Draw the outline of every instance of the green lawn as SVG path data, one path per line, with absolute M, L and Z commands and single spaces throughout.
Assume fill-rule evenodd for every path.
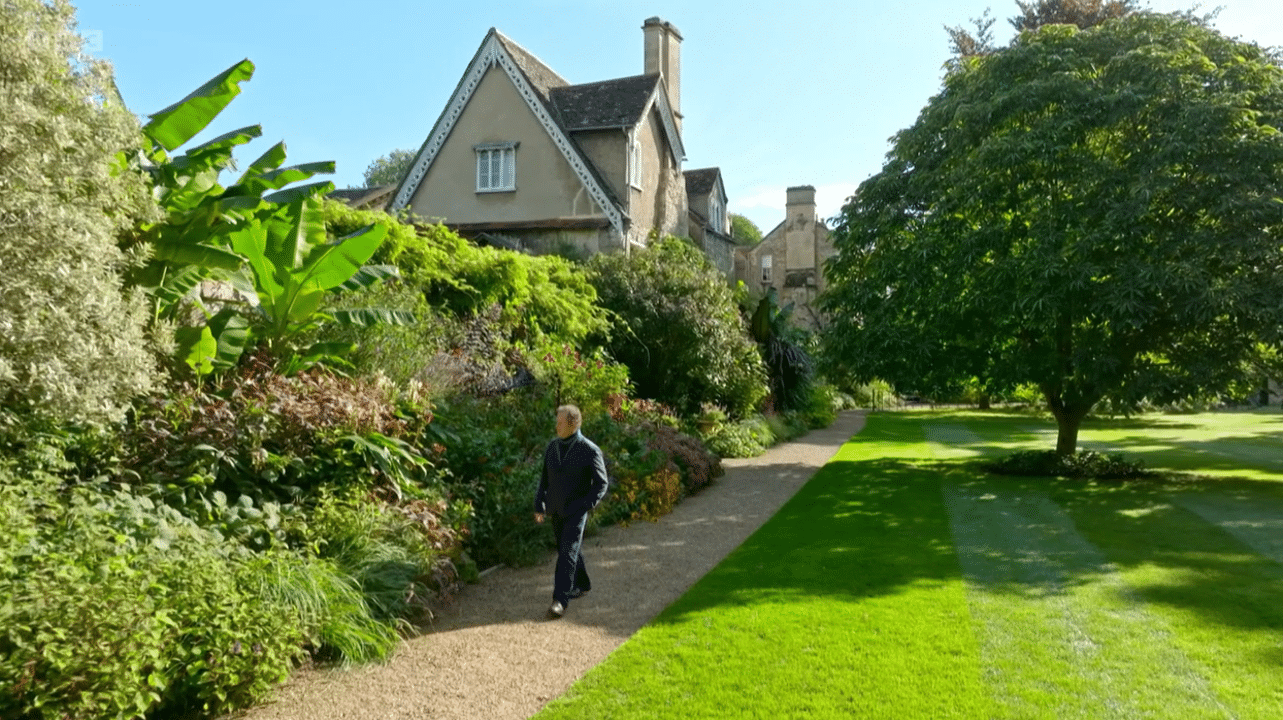
M 1024 416 L 970 412 L 877 414 L 778 514 L 688 592 L 537 717 L 546 718 L 1283 718 L 1283 452 L 1283 415 L 1272 413 L 1213 414 L 1089 422 L 1081 435 L 1085 448 L 1127 452 L 1152 466 L 1202 473 L 1177 480 L 1095 483 L 992 477 L 975 469 L 972 458 L 1054 444 L 1054 425 Z

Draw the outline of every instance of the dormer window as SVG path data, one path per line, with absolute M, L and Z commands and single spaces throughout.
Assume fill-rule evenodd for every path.
M 772 261 L 773 259 L 771 255 L 763 255 L 761 258 L 762 283 L 770 283 L 772 280 Z
M 715 195 L 710 198 L 709 205 L 710 206 L 709 219 L 711 225 L 717 232 L 722 233 L 726 232 L 725 227 L 725 211 L 719 198 Z
M 629 133 L 628 150 L 628 181 L 631 186 L 640 190 L 642 186 L 641 144 L 636 132 Z
M 474 146 L 477 156 L 476 191 L 480 193 L 485 192 L 504 192 L 515 191 L 515 153 L 518 143 L 514 142 L 487 143 Z

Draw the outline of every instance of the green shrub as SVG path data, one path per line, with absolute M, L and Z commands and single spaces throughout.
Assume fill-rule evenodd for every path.
M 610 398 L 626 396 L 629 390 L 628 371 L 626 367 L 613 361 L 599 349 L 581 352 L 568 344 L 544 341 L 535 343 L 529 347 L 518 345 L 517 350 L 537 381 L 545 384 L 553 392 L 555 405 L 575 404 L 587 415 L 603 414 Z
M 808 387 L 803 404 L 798 408 L 797 413 L 806 429 L 815 429 L 826 428 L 836 420 L 838 403 L 835 390 L 831 386 L 818 382 L 814 382 Z
M 1130 461 L 1118 454 L 1105 455 L 1094 451 L 1082 451 L 1069 455 L 1061 455 L 1052 450 L 1042 451 L 1021 451 L 984 464 L 984 469 L 997 474 L 1033 477 L 1064 477 L 1090 479 L 1128 479 L 1144 477 L 1150 474 L 1139 461 Z
M 316 336 L 317 342 L 332 342 L 353 347 L 345 358 L 351 365 L 351 374 L 361 377 L 384 376 L 401 387 L 416 382 L 424 385 L 427 391 L 438 397 L 446 395 L 454 389 L 447 383 L 440 382 L 442 360 L 453 361 L 450 350 L 463 346 L 467 323 L 452 314 L 430 306 L 418 289 L 404 282 L 383 282 L 357 295 L 344 295 L 333 298 L 332 308 L 339 309 L 360 305 L 408 308 L 418 321 L 412 325 L 378 324 L 367 326 L 328 324 L 320 328 Z
M 108 493 L 86 486 L 64 491 L 56 478 L 44 473 L 26 473 L 9 464 L 0 467 L 0 502 L 6 525 L 6 541 L 0 542 L 0 618 L 0 715 L 52 718 L 135 717 L 162 710 L 222 712 L 250 706 L 285 677 L 302 648 L 304 627 L 297 613 L 266 601 L 253 591 L 251 555 L 196 528 L 180 516 L 127 493 Z
M 15 0 L 5 4 L 0 30 L 0 73 L 4 86 L 4 108 L 0 119 L 0 267 L 4 267 L 4 289 L 0 296 L 0 405 L 56 419 L 107 421 L 121 419 L 131 398 L 151 387 L 155 371 L 144 330 L 148 319 L 143 296 L 123 293 L 121 274 L 131 262 L 117 247 L 117 234 L 158 213 L 141 176 L 124 168 L 117 156 L 141 147 L 138 123 L 118 99 L 108 64 L 82 54 L 83 39 L 75 31 L 74 11 L 66 0 Z
M 599 524 L 618 522 L 624 525 L 641 520 L 655 522 L 661 517 L 671 512 L 685 494 L 680 474 L 671 469 L 660 468 L 644 475 L 627 469 L 618 470 L 612 493 L 597 513 Z
M 303 630 L 303 639 L 317 657 L 336 660 L 345 665 L 387 659 L 400 641 L 394 617 L 382 616 L 372 605 L 370 592 L 359 578 L 333 560 L 274 553 L 255 558 L 248 563 L 246 585 L 253 597 L 259 598 L 270 606 L 284 609 L 297 617 Z M 408 580 L 399 590 L 409 591 L 414 584 Z
M 763 363 L 725 279 L 700 250 L 677 238 L 665 238 L 630 254 L 600 254 L 591 259 L 590 267 L 601 305 L 618 319 L 606 346 L 611 356 L 628 367 L 637 395 L 671 405 L 686 415 L 695 415 L 703 402 L 719 403 L 737 417 L 755 411 L 767 395 L 767 377 Z
M 447 483 L 451 497 L 469 504 L 472 514 L 466 545 L 480 567 L 502 564 L 515 566 L 531 564 L 541 557 L 546 545 L 546 529 L 533 522 L 533 505 L 544 445 L 554 432 L 555 408 L 552 399 L 533 387 L 504 396 L 485 398 L 457 396 L 438 403 L 432 431 L 440 446 L 440 463 L 448 472 Z
M 412 390 L 401 394 L 392 385 L 375 380 L 340 378 L 318 371 L 287 377 L 277 375 L 268 363 L 255 361 L 211 387 L 178 386 L 167 395 L 149 398 L 126 434 L 126 466 L 140 477 L 142 483 L 166 489 L 165 501 L 185 506 L 201 498 L 209 502 L 215 489 L 234 499 L 243 494 L 256 504 L 269 500 L 289 503 L 317 487 L 352 485 L 379 489 L 392 497 L 414 496 L 438 481 L 431 462 L 402 438 L 416 436 L 432 417 Z
M 851 389 L 851 395 L 857 407 L 871 408 L 875 409 L 897 407 L 902 404 L 893 386 L 883 380 L 875 380 L 868 383 L 860 384 Z
M 415 622 L 430 618 L 429 603 L 441 593 L 448 592 L 458 579 L 451 556 L 458 560 L 460 538 L 469 516 L 461 504 L 451 508 L 442 501 L 433 504 L 423 501 L 400 508 L 375 503 L 354 495 L 333 495 L 326 493 L 308 514 L 303 542 L 321 558 L 333 562 L 345 576 L 353 578 L 373 618 L 385 621 L 410 620 Z M 420 524 L 426 521 L 437 525 L 426 529 Z
M 376 221 L 389 224 L 389 235 L 374 257 L 374 261 L 398 266 L 405 284 L 420 293 L 430 307 L 462 318 L 482 313 L 495 304 L 503 308 L 502 325 L 506 333 L 521 327 L 519 334 L 544 335 L 574 344 L 591 334 L 605 331 L 609 322 L 596 304 L 597 295 L 582 269 L 568 260 L 554 256 L 533 256 L 501 249 L 475 246 L 442 225 L 414 225 L 397 221 L 381 211 L 358 210 L 330 200 L 324 208 L 326 224 L 332 234 L 342 235 Z
M 723 458 L 746 458 L 760 455 L 776 442 L 776 436 L 765 418 L 759 414 L 737 422 L 725 424 L 716 429 L 706 440 L 708 448 L 713 452 Z
M 1046 407 L 1046 401 L 1045 397 L 1039 388 L 1035 384 L 1026 383 L 1018 386 L 1006 396 L 1008 400 L 1032 409 L 1042 409 Z

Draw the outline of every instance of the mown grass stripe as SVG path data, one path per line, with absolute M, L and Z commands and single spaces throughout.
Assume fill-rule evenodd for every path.
M 959 559 L 968 583 L 968 598 L 985 662 L 985 676 L 991 685 L 1001 718 L 1050 718 L 1231 717 L 1186 657 L 1167 643 L 1170 632 L 1165 622 L 1141 608 L 1104 556 L 1077 533 L 1071 520 L 1035 483 L 976 479 L 944 484 L 943 489 Z
M 979 675 L 979 658 L 936 473 L 883 456 L 888 447 L 921 453 L 921 431 L 911 427 L 917 439 L 907 443 L 875 429 L 870 435 L 888 439 L 888 446 L 852 441 L 767 523 L 688 592 L 538 716 L 542 718 L 738 718 L 979 718 L 992 716 L 988 692 Z
M 1195 663 L 1211 688 L 1240 718 L 1278 719 L 1283 716 L 1283 582 L 1283 567 L 1260 555 L 1230 534 L 1191 511 L 1173 504 L 1162 486 L 1152 487 L 1143 483 L 1087 485 L 1079 483 L 1056 483 L 1051 495 L 1068 513 L 1080 533 L 1102 551 L 1150 612 L 1163 618 L 1172 631 L 1168 641 Z
M 1227 532 L 1255 551 L 1283 566 L 1283 506 L 1274 498 L 1263 497 L 1259 494 L 1231 494 L 1204 492 L 1175 494 L 1173 501 Z

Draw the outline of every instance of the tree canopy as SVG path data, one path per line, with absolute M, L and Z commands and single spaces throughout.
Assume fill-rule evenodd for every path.
M 1283 320 L 1283 72 L 1278 58 L 1254 45 L 1230 39 L 1186 17 L 1138 13 L 1085 30 L 1069 25 L 1045 25 L 1004 50 L 960 62 L 912 126 L 897 134 L 883 170 L 863 184 L 843 211 L 834 235 L 839 254 L 827 269 L 831 285 L 822 302 L 834 321 L 824 340 L 827 359 L 860 376 L 931 389 L 976 376 L 995 388 L 1034 382 L 1059 422 L 1058 452 L 1074 452 L 1079 423 L 1096 402 L 1108 398 L 1126 407 L 1146 398 L 1160 402 L 1225 388 L 1262 343 L 1278 346 Z
M 751 245 L 755 244 L 761 240 L 763 235 L 759 227 L 751 220 L 743 215 L 733 213 L 729 215 L 731 223 L 731 235 L 733 240 L 739 245 Z
M 1138 0 L 1039 0 L 1027 2 L 1016 0 L 1020 13 L 1007 19 L 1018 32 L 1035 30 L 1045 25 L 1058 24 L 1070 24 L 1082 29 L 1099 25 L 1107 20 L 1120 18 L 1140 10 Z M 987 9 L 981 17 L 971 19 L 975 30 L 974 34 L 960 26 L 946 27 L 946 31 L 949 35 L 951 49 L 957 59 L 989 54 L 996 50 L 992 34 L 992 26 L 995 21 Z
M 400 183 L 408 171 L 416 156 L 416 151 L 409 149 L 395 149 L 389 153 L 374 160 L 364 172 L 365 187 L 371 188 Z

